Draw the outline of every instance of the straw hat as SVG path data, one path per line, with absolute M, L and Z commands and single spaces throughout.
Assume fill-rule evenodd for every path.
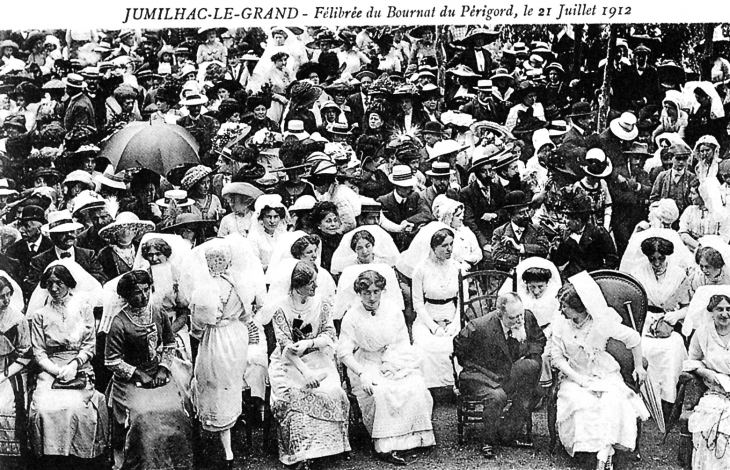
M 98 184 L 109 187 L 113 189 L 126 190 L 127 188 L 126 184 L 121 175 L 110 173 L 103 173 L 96 176 L 96 180 Z
M 310 137 L 310 134 L 304 130 L 304 125 L 303 121 L 299 120 L 290 120 L 287 125 L 287 130 L 283 134 L 284 138 L 290 135 L 294 136 L 301 141 L 306 139 Z
M 289 209 L 289 212 L 312 210 L 317 202 L 313 196 L 309 195 L 304 195 L 299 197 Z
M 72 203 L 74 215 L 79 214 L 83 211 L 95 209 L 106 208 L 106 201 L 95 192 L 86 190 L 88 191 L 83 191 L 73 199 Z
M 14 189 L 15 185 L 13 180 L 5 178 L 0 178 L 0 197 L 14 195 L 19 193 Z
M 388 178 L 391 183 L 397 186 L 404 187 L 413 187 L 417 185 L 417 180 L 415 176 L 411 167 L 407 165 L 394 165 L 392 173 Z
M 169 190 L 164 193 L 164 198 L 157 200 L 156 204 L 161 207 L 169 208 L 174 201 L 178 207 L 188 207 L 193 205 L 194 201 L 188 198 L 187 197 L 187 191 L 183 190 Z
M 186 106 L 204 105 L 208 102 L 208 98 L 205 96 L 199 93 L 192 92 L 185 95 L 179 104 Z
M 79 183 L 85 184 L 89 189 L 94 189 L 95 185 L 94 181 L 92 177 L 88 172 L 81 170 L 74 170 L 66 176 L 63 182 L 64 185 L 68 184 Z
M 137 215 L 131 212 L 120 212 L 117 216 L 114 222 L 113 222 L 99 230 L 99 236 L 107 240 L 113 240 L 117 233 L 122 230 L 125 229 L 135 232 L 134 238 L 138 237 L 154 230 L 156 225 L 153 222 L 139 219 Z
M 85 228 L 82 224 L 75 222 L 72 218 L 71 213 L 67 210 L 51 212 L 48 216 L 48 223 L 41 228 L 42 232 L 47 233 L 62 233 L 75 231 Z
M 436 159 L 442 156 L 460 152 L 468 146 L 460 144 L 454 140 L 449 139 L 447 140 L 442 140 L 435 143 L 432 150 L 429 153 L 431 159 Z
M 225 196 L 229 194 L 237 194 L 249 197 L 253 199 L 256 199 L 264 194 L 263 192 L 251 184 L 243 182 L 236 182 L 234 183 L 229 183 L 224 186 L 222 190 L 222 196 Z
M 634 140 L 638 136 L 637 117 L 631 113 L 624 112 L 619 118 L 612 120 L 609 126 L 613 134 L 620 138 L 621 140 L 630 141 Z
M 172 233 L 181 228 L 189 228 L 193 230 L 197 228 L 201 228 L 215 223 L 215 220 L 203 220 L 200 215 L 191 213 L 182 213 L 176 217 L 174 224 L 162 228 L 161 233 Z
M 449 177 L 453 174 L 455 174 L 455 170 L 451 169 L 450 164 L 446 162 L 432 161 L 430 169 L 425 171 L 426 175 L 433 178 L 445 177 Z

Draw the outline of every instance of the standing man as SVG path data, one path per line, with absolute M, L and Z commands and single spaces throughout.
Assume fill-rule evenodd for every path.
M 571 106 L 571 112 L 568 116 L 571 124 L 569 129 L 558 148 L 558 153 L 561 157 L 565 166 L 575 175 L 582 175 L 581 164 L 585 157 L 587 150 L 586 137 L 592 133 L 594 124 L 594 119 L 595 115 L 589 103 L 583 102 L 578 102 Z
M 89 98 L 84 92 L 87 86 L 84 78 L 80 74 L 72 73 L 65 78 L 66 93 L 69 97 L 66 103 L 66 110 L 64 116 L 64 127 L 67 132 L 71 132 L 75 128 L 79 126 L 87 126 L 96 129 L 96 118 L 93 104 Z

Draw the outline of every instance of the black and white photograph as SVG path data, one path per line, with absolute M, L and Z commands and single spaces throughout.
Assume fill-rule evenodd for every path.
M 117 28 L 95 27 L 92 13 L 82 27 L 17 29 L 4 17 L 0 37 L 0 470 L 380 470 L 407 466 L 413 469 L 730 470 L 730 23 L 632 23 L 632 6 L 530 5 L 383 6 L 382 24 L 368 5 L 310 8 L 210 8 L 205 22 L 186 9 L 186 28 L 168 19 L 171 9 L 117 8 Z M 158 28 L 137 27 L 140 19 L 157 20 Z M 464 25 L 443 20 L 452 9 Z

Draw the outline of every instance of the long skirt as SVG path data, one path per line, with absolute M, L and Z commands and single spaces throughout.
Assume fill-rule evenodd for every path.
M 192 424 L 184 406 L 184 394 L 174 379 L 164 386 L 149 389 L 138 387 L 134 384 L 120 382 L 115 379 L 112 383 L 109 404 L 113 408 L 115 448 L 124 447 L 124 457 L 123 470 L 166 470 L 191 469 L 193 465 L 192 446 Z
M 640 397 L 625 385 L 619 372 L 614 372 L 605 378 L 596 381 L 590 390 L 566 379 L 562 379 L 558 390 L 557 409 L 557 426 L 560 439 L 567 452 L 572 456 L 577 452 L 595 453 L 611 446 L 632 450 L 635 446 L 637 435 L 637 418 L 648 419 L 649 414 Z
M 725 394 L 710 389 L 700 400 L 688 422 L 688 430 L 692 433 L 694 450 L 692 464 L 692 470 L 727 470 L 730 466 L 730 398 Z
M 648 363 L 647 373 L 661 400 L 671 403 L 676 401 L 677 386 L 684 362 L 688 357 L 683 338 L 677 332 L 673 332 L 668 338 L 656 338 L 642 337 L 642 352 Z
M 16 457 L 21 455 L 21 446 L 24 445 L 23 438 L 25 424 L 25 386 L 24 373 L 22 372 L 9 379 L 0 384 L 0 457 Z
M 31 441 L 33 450 L 36 455 L 51 456 L 73 456 L 90 459 L 98 457 L 105 451 L 108 440 L 108 414 L 104 396 L 93 388 L 93 384 L 89 383 L 85 389 L 77 390 L 51 389 L 55 378 L 44 371 L 38 375 L 35 389 L 32 395 L 29 417 L 31 429 Z M 77 352 L 66 352 L 50 358 L 58 366 L 64 365 L 75 356 Z
M 356 358 L 367 374 L 376 378 L 376 384 L 373 388 L 373 395 L 368 395 L 361 387 L 359 377 L 354 374 L 349 374 L 352 386 L 363 416 L 364 423 L 373 441 L 376 452 L 385 453 L 435 445 L 432 421 L 433 400 L 426 386 L 421 371 L 417 368 L 398 367 L 394 369 L 388 366 L 382 367 L 382 354 L 378 352 L 370 352 L 359 350 Z M 411 356 L 403 355 L 400 360 L 409 360 Z
M 340 454 L 351 450 L 348 437 L 349 403 L 347 395 L 341 386 L 339 375 L 332 356 L 318 351 L 303 355 L 302 360 L 317 376 L 323 377 L 318 388 L 312 389 L 305 388 L 303 376 L 288 360 L 273 357 L 269 373 L 272 387 L 272 411 L 278 423 L 279 458 L 284 465 L 292 465 L 305 460 Z
M 195 366 L 192 386 L 193 402 L 203 429 L 212 432 L 219 432 L 232 428 L 242 412 L 242 394 L 244 387 L 244 376 L 247 366 L 248 328 L 243 322 L 236 320 L 222 322 L 217 326 L 206 326 L 201 339 Z
M 428 327 L 423 322 L 416 318 L 412 328 L 414 346 L 421 350 L 421 368 L 426 385 L 429 388 L 454 386 L 454 380 L 453 369 L 450 357 L 453 352 L 453 336 L 448 335 L 444 336 L 437 336 L 431 333 Z

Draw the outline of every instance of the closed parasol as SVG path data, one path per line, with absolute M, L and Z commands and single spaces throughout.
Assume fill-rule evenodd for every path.
M 104 142 L 100 157 L 106 157 L 114 167 L 116 172 L 123 170 L 137 168 L 146 168 L 162 176 L 166 176 L 172 169 L 199 164 L 198 145 L 194 137 L 187 131 L 180 126 L 157 122 L 134 122 L 129 124 L 111 136 Z

